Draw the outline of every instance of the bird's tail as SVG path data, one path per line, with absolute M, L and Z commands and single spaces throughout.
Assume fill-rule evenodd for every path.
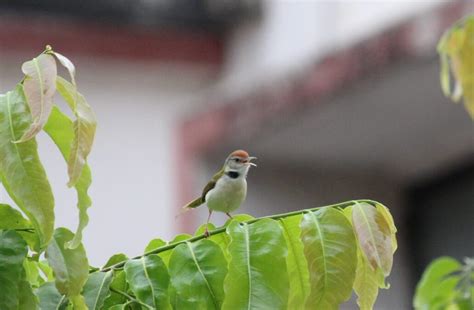
M 181 210 L 175 217 L 176 218 L 177 218 L 191 209 L 197 208 L 198 207 L 203 204 L 203 202 L 202 197 L 200 197 L 196 199 L 183 206 Z

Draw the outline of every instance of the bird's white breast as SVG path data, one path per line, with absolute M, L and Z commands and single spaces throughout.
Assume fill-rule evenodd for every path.
M 245 177 L 239 177 L 235 179 L 231 178 L 224 174 L 216 183 L 215 187 L 206 194 L 206 200 L 208 208 L 214 211 L 227 212 L 231 212 L 239 208 L 243 201 L 245 200 L 247 188 L 247 185 Z

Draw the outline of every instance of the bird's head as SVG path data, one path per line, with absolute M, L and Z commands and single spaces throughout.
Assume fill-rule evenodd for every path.
M 256 157 L 249 156 L 249 155 L 246 151 L 242 150 L 237 150 L 233 152 L 227 157 L 227 158 L 225 162 L 225 169 L 226 171 L 230 170 L 237 171 L 241 173 L 246 174 L 250 166 L 255 166 L 257 165 L 251 161 L 256 159 Z

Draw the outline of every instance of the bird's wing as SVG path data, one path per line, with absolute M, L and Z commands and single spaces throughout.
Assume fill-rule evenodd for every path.
M 211 180 L 205 187 L 203 190 L 201 197 L 202 201 L 205 202 L 205 198 L 207 193 L 215 187 L 217 182 L 219 179 L 224 173 L 224 168 L 223 168 L 213 176 Z

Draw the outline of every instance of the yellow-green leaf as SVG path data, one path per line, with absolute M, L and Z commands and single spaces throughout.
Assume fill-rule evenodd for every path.
M 374 270 L 379 266 L 385 275 L 388 275 L 391 270 L 393 262 L 393 256 L 392 235 L 390 227 L 384 215 L 376 207 L 364 202 L 356 202 L 352 207 L 352 221 L 360 247 Z
M 359 306 L 360 310 L 372 310 L 374 305 L 378 294 L 380 278 L 384 278 L 380 268 L 374 270 L 371 266 L 365 255 L 358 251 L 358 259 L 357 266 L 356 275 L 354 283 L 354 290 L 358 296 L 357 303 Z
M 45 131 L 50 137 L 56 145 L 65 159 L 69 158 L 71 151 L 71 145 L 75 135 L 72 121 L 56 107 L 53 107 L 50 117 L 44 128 Z M 87 210 L 91 205 L 91 200 L 88 194 L 89 187 L 92 181 L 91 176 L 91 172 L 87 163 L 83 168 L 81 175 L 74 186 L 77 193 L 77 207 L 79 211 L 79 223 L 73 239 L 66 245 L 71 248 L 75 248 L 81 243 L 83 230 L 87 226 L 89 219 L 87 212 Z
M 222 309 L 286 309 L 288 301 L 289 282 L 286 264 L 287 249 L 285 239 L 281 228 L 276 221 L 269 219 L 263 219 L 251 224 L 232 221 L 227 228 L 227 233 L 230 237 L 231 241 L 228 247 L 228 251 L 231 257 L 228 273 L 224 283 L 225 296 Z
M 12 143 L 26 131 L 31 121 L 31 116 L 29 112 L 23 92 L 23 87 L 19 84 L 14 90 L 9 92 L 5 95 L 0 95 L 0 174 L 2 177 L 2 183 L 10 196 L 30 220 L 34 227 L 39 237 L 40 243 L 40 248 L 44 248 L 51 238 L 54 227 L 54 200 L 51 188 L 45 172 L 38 155 L 36 139 L 31 139 L 23 143 Z
M 70 249 L 64 246 L 67 242 L 73 239 L 73 233 L 65 228 L 57 228 L 55 231 L 54 236 L 47 248 L 46 253 L 46 257 L 50 266 L 52 267 L 55 277 L 55 283 L 58 290 L 61 294 L 66 295 L 72 300 L 74 300 L 79 306 L 81 303 L 80 298 L 77 297 L 81 292 L 84 285 L 87 280 L 89 268 L 88 262 L 84 248 L 81 243 L 76 249 Z
M 200 240 L 194 243 L 187 242 L 178 246 L 174 249 L 169 262 L 169 270 L 174 297 L 171 301 L 175 308 L 186 309 L 221 309 L 224 296 L 223 282 L 227 272 L 227 262 L 220 247 L 210 240 Z
M 303 309 L 307 298 L 309 296 L 310 290 L 309 275 L 307 261 L 303 251 L 303 244 L 300 237 L 301 233 L 300 224 L 302 219 L 302 215 L 295 215 L 297 216 L 286 217 L 279 220 L 284 233 L 285 238 L 288 249 L 288 253 L 286 261 L 289 277 L 289 298 L 288 309 Z
M 153 254 L 138 259 L 128 260 L 124 267 L 127 280 L 131 289 L 139 301 L 147 305 L 153 309 L 171 309 L 168 290 L 169 284 L 169 276 L 167 268 L 163 261 L 158 255 Z
M 304 215 L 301 224 L 301 237 L 304 247 L 304 253 L 308 264 L 311 290 L 306 302 L 306 309 L 338 309 L 340 304 L 350 298 L 356 270 L 356 242 L 352 228 L 346 216 L 339 210 L 332 208 L 323 208 L 313 212 L 309 212 Z
M 80 177 L 83 169 L 87 162 L 87 158 L 91 150 L 94 139 L 97 124 L 95 116 L 91 108 L 85 99 L 83 95 L 76 91 L 76 87 L 61 77 L 57 77 L 57 89 L 60 94 L 68 104 L 75 114 L 76 119 L 74 122 L 74 137 L 72 141 L 72 146 L 68 158 L 68 169 L 69 179 L 68 186 L 74 186 Z

